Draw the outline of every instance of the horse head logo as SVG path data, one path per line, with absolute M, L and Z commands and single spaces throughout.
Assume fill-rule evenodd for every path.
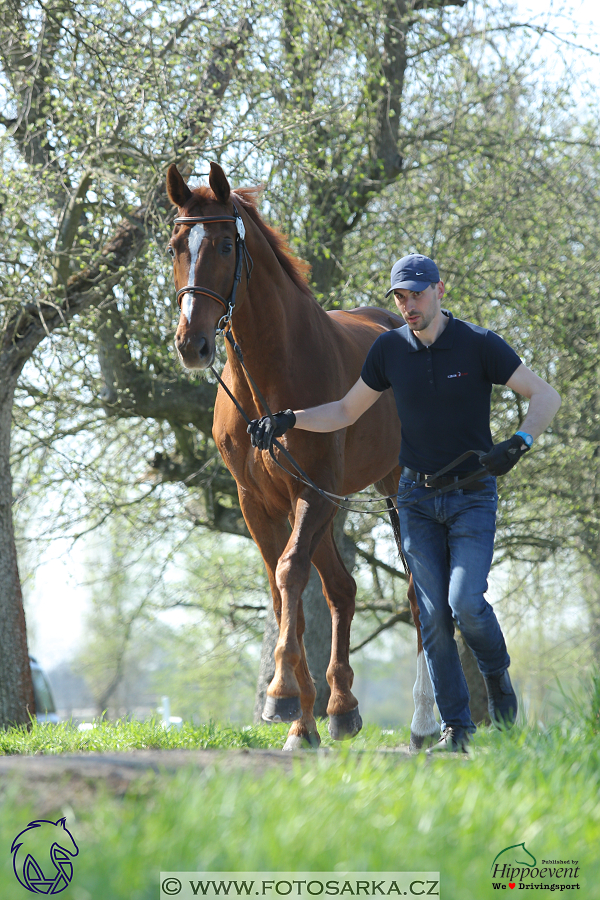
M 14 839 L 11 849 L 13 856 L 13 866 L 16 877 L 23 886 L 31 892 L 49 895 L 60 893 L 70 884 L 73 876 L 73 865 L 71 859 L 78 855 L 79 850 L 71 834 L 65 824 L 67 818 L 62 818 L 57 821 L 39 820 L 34 821 Z
M 533 867 L 536 865 L 536 859 L 525 847 L 525 842 L 510 846 L 501 851 L 496 857 L 492 864 L 492 868 L 499 859 L 501 863 L 506 863 L 514 865 Z

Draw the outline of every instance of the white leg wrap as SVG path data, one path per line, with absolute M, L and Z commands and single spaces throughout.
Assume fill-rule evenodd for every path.
M 417 676 L 413 690 L 415 709 L 411 725 L 411 731 L 414 735 L 423 737 L 439 732 L 439 726 L 433 713 L 434 697 L 432 686 L 423 651 L 417 655 Z

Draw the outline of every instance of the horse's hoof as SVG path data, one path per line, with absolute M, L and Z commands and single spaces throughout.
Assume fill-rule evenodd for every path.
M 333 740 L 342 740 L 354 737 L 362 729 L 362 719 L 359 712 L 358 707 L 344 714 L 338 715 L 332 715 L 329 717 L 328 730 Z
M 283 747 L 283 751 L 290 751 L 310 749 L 317 749 L 320 745 L 320 738 L 318 734 L 310 734 L 306 735 L 289 735 Z
M 278 698 L 267 695 L 264 709 L 262 715 L 263 720 L 270 723 L 292 722 L 302 717 L 302 711 L 299 697 Z
M 411 730 L 410 743 L 409 748 L 411 752 L 417 753 L 430 746 L 439 739 L 440 734 L 438 730 L 435 733 L 423 736 L 414 734 Z

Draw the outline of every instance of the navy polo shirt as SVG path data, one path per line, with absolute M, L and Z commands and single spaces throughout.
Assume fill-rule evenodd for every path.
M 434 473 L 468 450 L 491 450 L 493 443 L 490 428 L 490 405 L 492 384 L 506 384 L 521 363 L 517 354 L 501 337 L 489 330 L 459 319 L 444 311 L 449 318 L 446 328 L 430 348 L 421 343 L 407 325 L 380 335 L 370 349 L 361 373 L 362 380 L 372 389 L 380 392 L 392 387 L 401 423 L 400 464 L 428 474 Z M 471 456 L 453 471 L 457 474 L 478 468 L 477 456 Z

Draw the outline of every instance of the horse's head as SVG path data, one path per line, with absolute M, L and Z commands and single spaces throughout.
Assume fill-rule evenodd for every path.
M 230 185 L 221 167 L 212 162 L 209 179 L 210 189 L 203 187 L 190 190 L 174 164 L 170 166 L 167 176 L 167 192 L 170 199 L 179 209 L 168 250 L 173 259 L 174 276 L 181 313 L 175 337 L 175 346 L 182 364 L 188 369 L 206 369 L 214 360 L 216 331 L 223 316 L 227 314 L 233 296 L 238 307 L 242 298 L 242 290 L 235 297 L 236 277 L 241 278 L 242 262 L 246 262 L 246 275 L 249 271 L 244 241 L 244 227 L 239 210 L 230 200 Z M 200 219 L 204 221 L 177 221 L 180 219 Z

